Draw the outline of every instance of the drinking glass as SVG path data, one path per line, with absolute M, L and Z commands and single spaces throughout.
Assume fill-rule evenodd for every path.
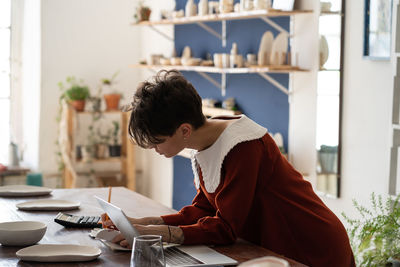
M 163 251 L 162 240 L 161 236 L 157 235 L 140 235 L 142 236 L 135 237 L 132 248 L 131 260 L 130 267 L 161 267 L 165 266 L 165 260 Z

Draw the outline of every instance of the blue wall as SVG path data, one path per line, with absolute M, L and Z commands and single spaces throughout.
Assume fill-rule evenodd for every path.
M 247 116 L 266 128 L 272 133 L 280 132 L 284 136 L 285 147 L 287 148 L 289 109 L 288 96 L 279 90 L 257 74 L 243 74 L 227 75 L 227 85 L 226 96 L 222 97 L 219 89 L 195 72 L 182 72 L 185 76 L 196 88 L 202 98 L 213 98 L 222 101 L 227 98 L 234 97 L 240 110 Z M 264 32 L 268 30 L 273 32 L 274 36 L 278 35 L 277 31 L 260 19 L 227 21 L 227 47 L 222 47 L 222 41 L 195 24 L 181 25 L 175 25 L 175 49 L 180 57 L 184 46 L 190 46 L 194 57 L 206 58 L 207 53 L 229 53 L 233 42 L 237 42 L 239 53 L 245 57 L 247 53 L 257 54 L 261 38 Z M 177 156 L 174 160 L 173 208 L 179 209 L 183 206 L 190 204 L 196 192 L 193 183 L 193 177 L 190 160 Z M 284 86 L 288 86 L 289 74 L 269 74 Z M 284 17 L 271 19 L 287 30 L 289 30 L 290 18 Z M 221 22 L 210 22 L 206 24 L 221 33 Z M 185 9 L 186 0 L 176 0 L 176 10 Z M 220 82 L 221 74 L 208 74 L 216 80 Z

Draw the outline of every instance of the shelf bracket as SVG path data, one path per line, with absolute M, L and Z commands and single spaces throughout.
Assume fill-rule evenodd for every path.
M 202 22 L 196 22 L 196 24 L 200 26 L 202 28 L 208 32 L 221 40 L 222 40 L 222 46 L 225 47 L 226 47 L 226 21 L 222 21 L 222 34 L 220 34 L 210 27 L 204 23 Z
M 221 84 L 219 83 L 214 79 L 207 74 L 202 72 L 196 72 L 205 79 L 207 80 L 219 89 L 221 90 L 222 97 L 226 95 L 226 73 L 222 73 L 221 76 Z
M 166 39 L 172 42 L 174 42 L 174 38 L 172 37 L 171 37 L 158 29 L 152 25 L 148 25 L 148 27 L 162 36 Z
M 278 82 L 273 78 L 269 75 L 265 73 L 258 73 L 261 77 L 270 82 L 270 83 L 276 87 L 284 93 L 288 95 L 290 94 L 289 90 L 284 86 Z
M 265 17 L 258 17 L 262 20 L 280 32 L 286 33 L 289 37 L 292 37 L 289 32 L 279 25 L 273 21 L 269 18 Z

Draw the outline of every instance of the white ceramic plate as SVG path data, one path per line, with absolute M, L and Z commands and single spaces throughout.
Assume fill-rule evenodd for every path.
M 265 256 L 267 257 L 262 257 L 251 260 L 245 262 L 240 264 L 238 267 L 289 267 L 289 263 L 286 260 L 282 259 L 272 256 Z
M 5 197 L 16 196 L 18 197 L 23 196 L 32 196 L 47 195 L 51 193 L 52 189 L 44 187 L 35 186 L 23 185 L 10 185 L 8 186 L 0 186 L 0 196 L 7 196 Z
M 270 64 L 273 65 L 280 65 L 284 64 L 286 58 L 286 54 L 288 49 L 288 36 L 286 33 L 282 32 L 278 34 L 273 42 L 271 52 Z M 282 54 L 285 53 L 285 55 Z
M 93 260 L 100 256 L 101 251 L 98 247 L 78 245 L 68 244 L 44 244 L 40 245 L 36 245 L 21 249 L 16 252 L 16 255 L 19 259 L 27 261 L 48 262 L 73 262 L 88 261 Z
M 79 202 L 65 200 L 57 199 L 48 199 L 44 200 L 41 200 L 29 201 L 17 204 L 16 207 L 21 210 L 71 210 L 79 208 L 80 204 Z
M 263 35 L 261 40 L 260 42 L 258 54 L 258 65 L 263 66 L 264 66 L 269 64 L 269 60 L 267 57 L 271 55 L 272 44 L 273 44 L 274 39 L 273 35 L 271 31 L 266 31 Z
M 322 68 L 324 64 L 325 64 L 328 59 L 329 55 L 329 48 L 327 40 L 324 35 L 321 35 L 320 38 L 319 46 L 320 56 L 320 68 Z

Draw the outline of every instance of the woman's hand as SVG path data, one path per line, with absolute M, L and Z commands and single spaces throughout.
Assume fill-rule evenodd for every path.
M 176 243 L 180 244 L 183 243 L 184 239 L 183 231 L 178 227 L 174 226 L 162 225 L 150 225 L 146 226 L 142 225 L 134 225 L 134 226 L 141 236 L 142 235 L 158 235 L 162 236 L 162 241 L 165 242 L 172 243 Z M 117 243 L 122 246 L 125 247 L 131 248 L 130 245 L 123 236 L 122 234 L 119 234 L 110 242 Z

